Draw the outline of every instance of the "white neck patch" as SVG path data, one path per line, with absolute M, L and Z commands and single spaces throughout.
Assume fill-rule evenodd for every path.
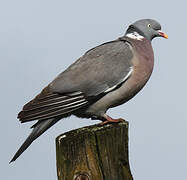
M 126 34 L 126 36 L 132 39 L 138 40 L 141 41 L 145 38 L 144 37 L 140 35 L 140 34 L 136 32 L 134 32 Z

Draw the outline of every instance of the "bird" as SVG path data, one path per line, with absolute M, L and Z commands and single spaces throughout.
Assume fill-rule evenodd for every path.
M 129 25 L 124 35 L 116 39 L 97 46 L 89 50 L 65 70 L 61 73 L 50 83 L 32 100 L 23 106 L 22 111 L 17 115 L 21 123 L 36 121 L 36 123 L 31 127 L 32 131 L 25 141 L 14 155 L 10 163 L 14 161 L 30 146 L 32 142 L 60 120 L 69 116 L 74 115 L 80 118 L 88 118 L 101 120 L 101 126 L 110 123 L 117 123 L 121 121 L 121 119 L 114 119 L 106 114 L 107 110 L 125 103 L 135 96 L 144 86 L 149 79 L 152 73 L 154 64 L 154 55 L 151 41 L 156 37 L 168 38 L 167 34 L 161 31 L 161 27 L 160 23 L 152 19 L 140 19 Z

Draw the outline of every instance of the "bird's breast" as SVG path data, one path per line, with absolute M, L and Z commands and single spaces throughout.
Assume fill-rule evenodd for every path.
M 150 41 L 149 41 L 145 39 L 144 40 L 136 42 L 137 43 L 132 43 L 132 50 L 134 55 L 132 59 L 133 69 L 133 71 L 129 79 L 125 82 L 124 82 L 120 88 L 110 94 L 109 95 L 112 100 L 113 98 L 113 103 L 112 101 L 110 107 L 114 107 L 116 106 L 124 103 L 136 95 L 144 86 L 149 79 L 152 73 L 154 64 L 154 56 L 152 47 Z

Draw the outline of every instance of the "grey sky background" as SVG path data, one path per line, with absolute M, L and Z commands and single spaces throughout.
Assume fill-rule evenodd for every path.
M 115 39 L 124 34 L 129 24 L 139 19 L 146 18 L 152 18 L 158 20 L 162 25 L 162 30 L 170 36 L 168 40 L 160 38 L 153 40 L 153 45 L 155 56 L 155 67 L 151 78 L 145 88 L 133 99 L 124 105 L 110 110 L 109 113 L 112 117 L 122 117 L 129 121 L 130 125 L 129 133 L 130 139 L 130 163 L 133 176 L 135 180 L 180 180 L 187 179 L 186 168 L 187 170 L 187 143 L 186 139 L 187 135 L 186 106 L 186 94 L 187 90 L 186 79 L 186 69 L 187 63 L 186 52 L 186 34 L 187 28 L 186 17 L 186 5 L 185 1 L 165 1 L 161 0 L 153 1 L 148 0 L 134 1 L 120 1 L 96 0 L 92 1 L 84 0 L 75 1 L 71 0 L 65 1 L 34 0 L 30 1 L 20 0 L 8 0 L 4 1 L 0 1 L 0 87 L 1 91 L 0 96 L 1 117 L 0 136 L 0 166 L 1 168 L 0 179 L 18 179 L 37 180 L 41 179 L 50 180 L 57 179 L 56 174 L 56 165 L 55 138 L 60 134 L 76 128 L 97 123 L 99 121 L 94 121 L 72 117 L 63 120 L 54 126 L 32 144 L 28 150 L 13 164 L 7 164 L 30 132 L 29 127 L 34 123 L 20 124 L 16 118 L 18 113 L 26 102 L 32 99 L 35 95 L 61 72 L 65 69 L 86 51 L 91 48 L 104 42 Z

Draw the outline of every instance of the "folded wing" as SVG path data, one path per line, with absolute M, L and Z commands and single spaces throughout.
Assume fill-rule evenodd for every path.
M 79 92 L 66 94 L 67 95 L 63 95 L 56 93 L 48 92 L 47 87 L 37 96 L 31 101 L 24 106 L 22 111 L 18 114 L 18 118 L 19 118 L 21 122 L 25 122 L 35 120 L 45 120 L 50 119 L 55 117 L 59 117 L 65 115 L 67 116 L 70 112 L 74 111 L 79 108 L 85 106 L 88 102 L 85 98 L 83 94 L 84 93 Z
M 37 96 L 31 101 L 24 106 L 22 111 L 17 115 L 21 122 L 25 122 L 35 120 L 45 120 L 57 117 L 65 117 L 71 114 L 72 112 L 89 104 L 89 97 L 94 97 L 96 100 L 101 94 L 108 93 L 116 88 L 121 84 L 125 82 L 130 76 L 133 70 L 132 65 L 132 59 L 133 57 L 131 49 L 131 45 L 127 42 L 118 40 L 109 42 L 92 49 L 86 53 L 73 64 L 65 71 L 62 73 L 53 81 Z

